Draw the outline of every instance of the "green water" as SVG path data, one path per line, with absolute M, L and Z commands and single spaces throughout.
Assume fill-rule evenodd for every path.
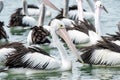
M 95 67 L 83 66 L 83 65 L 79 63 L 73 62 L 73 67 L 72 71 L 58 72 L 48 72 L 44 73 L 26 74 L 13 74 L 10 72 L 6 72 L 0 73 L 0 80 L 119 80 L 120 78 L 120 68 L 113 68 L 99 67 Z M 120 21 L 120 0 L 102 0 L 103 3 L 107 9 L 109 13 L 107 14 L 103 11 L 101 19 L 101 26 L 103 35 L 105 35 L 105 33 L 115 33 L 117 30 L 118 32 L 116 24 Z M 27 36 L 29 31 L 25 31 L 25 32 L 19 35 L 13 35 L 13 34 L 10 29 L 6 27 L 7 26 L 9 22 L 9 18 L 11 14 L 17 8 L 22 6 L 22 4 L 21 0 L 4 0 L 4 9 L 1 13 L 0 16 L 0 20 L 5 22 L 5 30 L 6 28 L 7 33 L 9 36 L 9 40 L 10 42 L 14 42 L 17 41 L 26 43 L 26 36 Z M 51 0 L 55 5 L 59 7 L 64 7 L 60 5 L 64 4 L 61 2 L 64 0 Z M 28 3 L 33 3 L 39 5 L 39 0 L 28 0 Z M 58 54 L 57 50 L 53 50 L 49 51 L 52 55 L 58 55 Z M 52 17 L 55 16 L 57 12 L 50 9 L 51 12 L 52 10 Z M 71 1 L 70 4 L 75 4 L 75 0 L 69 0 Z M 49 19 L 46 18 L 46 20 L 45 24 L 48 23 Z M 84 7 L 85 7 L 89 8 L 85 2 Z M 70 56 L 70 59 L 72 59 L 72 56 Z

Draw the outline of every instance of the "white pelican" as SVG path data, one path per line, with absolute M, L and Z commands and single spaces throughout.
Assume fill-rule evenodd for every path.
M 74 6 L 69 8 L 68 17 L 69 18 L 73 20 L 78 20 L 78 12 L 79 6 L 78 7 L 76 6 L 77 7 Z M 80 3 L 79 0 L 76 0 L 78 6 L 79 5 L 81 5 L 81 9 L 83 10 L 83 16 L 85 17 L 82 17 L 88 20 L 94 19 L 94 12 L 89 12 L 83 9 L 82 6 L 82 2 L 81 0 L 81 4 L 78 3 Z
M 31 16 L 39 16 L 40 10 L 38 10 L 42 7 L 40 6 L 39 6 L 32 4 L 28 4 L 28 8 L 27 6 L 28 11 L 28 15 Z M 52 13 L 47 9 L 45 15 L 46 17 L 50 17 Z M 24 14 L 23 9 L 23 7 L 20 11 L 21 14 Z M 45 1 L 46 0 L 42 0 L 42 1 L 39 2 L 41 3 Z M 50 1 L 48 0 L 46 1 L 48 2 Z M 44 3 L 48 4 L 46 2 Z M 25 1 L 26 1 L 27 0 L 25 0 Z M 56 9 L 57 9 L 57 8 L 56 7 Z
M 69 0 L 64 0 L 64 3 L 65 3 L 65 9 L 63 9 L 59 15 L 63 15 L 64 17 L 66 17 L 66 14 L 68 18 L 73 20 L 78 20 L 78 9 L 79 9 L 79 6 L 78 6 L 80 4 L 74 5 L 69 7 Z M 94 18 L 94 12 L 88 12 L 88 11 L 86 11 L 85 9 L 82 8 L 82 1 L 81 1 L 81 8 L 82 8 L 83 14 L 85 19 L 91 19 L 91 18 Z M 76 0 L 77 3 L 80 3 L 79 0 Z M 65 10 L 65 9 L 67 9 Z
M 80 55 L 84 63 L 93 65 L 108 66 L 117 67 L 115 66 L 120 66 L 120 34 L 118 31 L 115 35 L 111 34 L 113 35 L 109 34 L 109 35 L 107 38 L 106 36 L 102 38 L 102 41 L 99 41 L 95 44 L 91 46 L 85 47 L 84 46 L 81 50 L 80 48 L 80 52 L 81 54 Z M 98 8 L 97 10 L 99 11 L 100 10 L 98 9 L 102 7 L 100 1 L 98 1 L 96 5 L 97 9 Z
M 56 17 L 54 18 L 59 19 L 63 22 L 64 22 L 65 25 L 69 35 L 72 41 L 74 41 L 76 43 L 85 43 L 89 42 L 89 38 L 88 34 L 85 33 L 88 33 L 88 29 L 87 29 L 86 24 L 84 28 L 82 24 L 82 26 L 76 24 L 73 20 L 69 19 L 68 18 L 69 14 L 68 13 L 68 6 L 69 0 L 65 0 L 66 2 L 65 1 L 65 6 L 63 10 L 64 15 L 63 13 L 61 16 L 61 14 L 56 16 Z M 83 12 L 82 8 L 82 4 L 79 0 L 78 3 L 79 4 L 81 5 L 77 5 L 81 8 L 77 9 L 77 13 L 79 9 L 79 12 L 83 13 L 81 12 Z M 80 20 L 83 21 L 83 14 Z
M 86 42 L 89 46 L 90 39 L 91 39 L 89 35 L 89 32 L 97 33 L 94 31 L 96 31 L 93 25 L 87 21 L 83 19 L 83 15 L 82 2 L 81 0 L 78 0 L 78 6 L 77 4 L 78 8 L 77 11 L 79 19 L 78 17 L 78 21 L 75 21 L 68 19 L 68 15 L 70 15 L 66 13 L 68 13 L 68 4 L 67 6 L 68 2 L 67 0 L 63 11 L 64 14 L 61 15 L 61 14 L 55 17 L 55 18 L 59 19 L 63 22 L 64 22 L 65 25 L 67 30 L 70 37 L 73 42 L 78 43 L 83 45 L 84 44 L 85 46 Z M 81 21 L 83 22 L 78 22 Z
M 81 3 L 83 2 L 82 1 L 78 2 L 80 1 L 78 0 L 75 1 L 79 4 L 75 5 L 72 6 L 68 8 L 70 9 L 67 8 L 67 12 L 68 10 L 67 14 L 68 12 L 67 17 L 73 20 L 78 20 L 79 16 L 78 17 L 78 12 L 79 6 L 77 5 L 80 5 L 82 9 L 83 11 L 83 15 L 82 13 L 83 17 L 84 18 L 88 20 L 94 20 L 95 15 L 94 17 L 95 7 L 95 2 L 97 1 L 90 0 L 86 0 L 88 3 L 90 7 L 91 11 L 89 12 L 82 8 L 82 3 L 81 5 L 78 3 L 82 2 Z M 67 7 L 69 3 L 69 0 L 65 0 L 65 4 L 66 2 L 65 6 Z M 62 12 L 58 15 L 62 15 L 63 13 L 63 15 L 67 13 L 63 11 L 60 11 Z M 106 8 L 105 11 L 107 11 Z M 105 8 L 105 7 L 104 6 L 104 8 Z
M 104 9 L 104 6 L 101 5 L 101 1 L 97 1 L 95 2 L 95 14 L 94 15 L 95 15 L 95 27 L 94 26 L 92 27 L 92 25 L 90 24 L 89 23 L 87 25 L 90 25 L 90 26 L 86 26 L 87 29 L 88 31 L 88 38 L 84 38 L 87 39 L 88 41 L 87 43 L 84 43 L 84 44 L 80 44 L 80 46 L 89 46 L 89 45 L 96 44 L 98 40 L 103 40 L 101 39 L 101 29 L 100 29 L 100 14 L 102 9 Z M 85 20 L 83 20 L 83 16 L 82 15 L 84 14 L 82 12 L 78 14 L 79 17 L 79 20 L 81 20 L 83 24 L 84 23 L 85 26 L 87 22 Z M 76 39 L 76 40 L 80 41 L 80 40 L 82 40 L 82 39 Z M 72 32 L 71 35 L 74 34 L 75 32 Z M 83 9 L 79 9 L 79 12 Z M 79 2 L 81 2 L 81 0 L 78 0 Z M 79 27 L 82 24 L 80 23 Z M 81 5 L 78 3 L 80 5 L 79 8 L 80 8 Z M 75 39 L 74 37 L 76 37 L 74 36 L 73 38 Z M 90 29 L 90 28 L 92 28 Z M 106 10 L 105 10 L 106 11 Z M 91 26 L 91 27 L 90 26 Z M 77 35 L 77 34 L 76 34 Z M 71 36 L 70 36 L 71 37 Z M 84 40 L 83 41 L 84 41 Z
M 64 23 L 63 23 L 60 21 L 56 19 L 55 19 L 51 22 L 50 27 L 51 25 L 50 30 L 50 31 L 52 38 L 55 42 L 54 42 L 60 54 L 61 58 L 61 60 L 56 59 L 56 58 L 51 56 L 43 50 L 37 47 L 33 46 L 31 46 L 27 47 L 22 44 L 23 43 L 18 43 L 16 42 L 5 45 L 0 47 L 1 57 L 0 55 L 0 60 L 5 62 L 5 66 L 9 68 L 10 69 L 20 69 L 18 68 L 26 69 L 43 70 L 52 70 L 56 69 L 61 71 L 70 70 L 72 69 L 72 64 L 70 60 L 68 59 L 66 50 L 65 49 L 63 45 L 60 41 L 58 35 L 60 35 L 60 37 L 63 37 L 70 48 L 73 52 L 74 54 L 75 52 L 77 59 L 78 57 L 80 61 L 81 60 L 78 55 L 77 57 L 76 51 L 74 51 L 74 47 L 72 50 L 72 46 L 75 46 L 70 44 L 72 44 L 72 42 L 68 39 L 70 39 L 65 30 L 65 28 Z
M 2 27 L 4 26 L 4 22 L 0 21 L 0 41 L 3 41 L 4 43 L 4 39 L 7 43 L 8 39 L 8 35 L 6 33 L 5 29 Z M 0 0 L 0 14 L 4 6 L 3 1 L 4 0 Z
M 81 49 L 81 53 L 83 53 L 81 56 L 84 62 L 84 63 L 89 64 L 95 65 L 99 65 L 102 66 L 100 65 L 109 66 L 114 66 L 112 67 L 120 66 L 120 40 L 118 44 L 118 40 L 114 41 L 110 41 L 110 39 L 103 38 L 103 41 L 101 41 L 96 44 L 92 46 L 91 46 Z
M 32 28 L 31 29 L 28 35 L 27 39 L 27 43 L 28 45 L 37 44 L 44 44 L 48 43 L 49 44 L 51 42 L 49 38 L 48 38 L 50 35 L 49 31 L 48 31 L 41 26 L 37 27 L 39 26 L 35 26 Z M 48 27 L 50 27 L 49 25 Z
M 27 40 L 28 45 L 37 44 L 51 43 L 49 42 L 51 41 L 47 38 L 50 34 L 45 28 L 44 30 L 43 24 L 44 24 L 45 10 L 45 6 L 42 2 L 40 11 L 41 13 L 39 15 L 38 26 L 33 27 L 30 31 L 28 35 Z M 49 25 L 48 27 L 50 27 Z
M 29 10 L 27 11 L 29 16 L 39 16 L 40 10 L 39 10 L 41 6 L 39 6 L 32 4 L 28 4 L 27 9 Z M 46 14 L 45 15 L 46 17 L 50 17 L 51 16 L 51 12 L 48 10 L 46 10 Z M 21 15 L 24 15 L 24 7 L 19 10 Z M 46 0 L 43 0 L 39 3 L 41 3 L 45 1 L 46 6 L 48 4 L 47 2 L 46 4 Z M 48 0 L 47 0 L 48 3 L 50 1 Z M 28 2 L 26 0 L 23 1 Z M 26 6 L 26 4 L 23 5 Z M 57 7 L 56 10 L 58 10 Z
M 28 13 L 27 4 L 26 0 L 23 0 L 23 14 L 21 14 L 21 12 L 22 8 L 18 8 L 16 11 L 16 12 L 13 13 L 10 17 L 9 23 L 9 27 L 13 27 L 20 26 L 24 27 L 28 26 L 32 27 L 36 25 L 37 22 L 36 21 L 33 17 L 28 16 Z
M 33 27 L 30 31 L 28 35 L 27 40 L 28 45 L 35 44 L 43 44 L 50 43 L 50 40 L 48 39 L 49 35 L 50 35 L 48 27 L 49 29 L 50 27 L 51 26 L 42 25 L 44 24 L 44 20 L 46 9 L 45 4 L 48 4 L 50 7 L 53 6 L 52 8 L 56 9 L 55 8 L 57 9 L 52 3 L 48 1 L 46 3 L 45 1 L 42 3 L 41 3 L 40 7 L 41 5 L 39 16 L 38 22 L 38 26 Z
M 107 12 L 108 14 L 108 12 L 102 4 L 101 1 L 99 1 L 99 0 L 95 2 L 95 15 L 94 13 L 95 17 L 95 23 L 94 21 L 95 25 L 95 28 L 96 32 L 90 31 L 89 32 L 90 41 L 89 44 L 96 44 L 98 40 L 102 40 L 101 36 L 102 36 L 100 24 L 100 18 L 102 9 L 103 11 L 104 9 L 106 13 Z

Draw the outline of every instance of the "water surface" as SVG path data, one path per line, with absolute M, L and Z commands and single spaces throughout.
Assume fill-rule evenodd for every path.
M 73 67 L 72 71 L 58 72 L 45 73 L 27 74 L 11 74 L 10 72 L 0 73 L 0 80 L 119 80 L 120 78 L 120 68 L 115 68 L 97 67 L 92 67 L 92 68 L 88 66 L 82 66 L 82 64 L 73 62 Z M 102 0 L 103 3 L 107 9 L 109 13 L 107 14 L 103 11 L 101 18 L 101 26 L 103 35 L 107 34 L 105 33 L 110 33 L 112 34 L 119 30 L 117 30 L 117 28 L 116 24 L 120 21 L 120 9 L 119 11 L 120 5 L 120 0 Z M 6 30 L 9 37 L 10 42 L 19 41 L 26 43 L 26 37 L 28 33 L 28 31 L 24 32 L 23 35 L 12 35 L 9 28 L 6 27 L 8 25 L 10 16 L 15 10 L 17 8 L 21 7 L 22 5 L 22 4 L 21 0 L 4 0 L 4 10 L 1 12 L 0 16 L 0 20 L 5 22 L 5 27 Z M 62 0 L 50 0 L 57 6 L 60 8 L 64 6 L 60 6 L 63 5 Z M 38 5 L 39 5 L 39 1 L 37 0 L 28 0 L 29 2 L 27 3 L 32 3 Z M 56 15 L 57 12 L 50 9 L 48 10 L 52 11 L 52 17 Z M 56 55 L 59 53 L 56 50 L 54 51 L 55 50 L 51 51 L 52 54 Z M 75 1 L 76 0 L 70 0 L 70 5 L 72 4 L 76 4 Z M 84 7 L 88 8 L 88 7 L 87 3 L 84 3 Z M 49 19 L 48 21 L 47 18 L 45 24 L 48 23 Z

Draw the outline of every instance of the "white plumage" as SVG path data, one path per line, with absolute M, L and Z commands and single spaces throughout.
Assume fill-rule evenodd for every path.
M 68 33 L 72 41 L 75 41 L 75 43 L 88 43 L 89 41 L 89 36 L 86 34 L 77 30 L 69 30 Z
M 28 12 L 29 16 L 38 16 L 40 12 L 40 10 L 38 9 L 32 8 L 28 8 Z
M 13 48 L 1 48 L 0 51 L 0 62 L 5 62 L 6 59 L 8 55 L 14 53 L 12 52 L 16 50 Z
M 77 20 L 78 20 L 78 10 L 72 10 L 70 11 L 69 11 L 68 15 L 70 19 Z M 94 13 L 92 12 L 83 12 L 84 15 L 83 15 L 85 19 L 90 20 L 94 20 Z
M 33 18 L 28 16 L 24 16 L 22 20 L 22 23 L 28 25 L 32 27 L 36 25 L 37 21 Z
M 43 28 L 50 32 L 50 26 L 47 25 L 43 25 Z
M 39 16 L 40 11 L 38 7 L 38 9 L 32 8 L 28 8 L 28 15 L 31 16 Z M 46 17 L 50 17 L 51 15 L 51 13 L 48 9 L 45 14 Z M 23 14 L 23 10 L 21 10 L 21 14 Z
M 50 25 L 50 32 L 53 39 L 53 40 L 58 41 L 55 44 L 60 54 L 60 58 L 62 59 L 57 59 L 57 57 L 53 57 L 48 54 L 48 53 L 41 49 L 36 46 L 32 46 L 32 45 L 27 47 L 25 46 L 21 43 L 12 43 L 5 46 L 8 47 L 14 47 L 13 49 L 9 49 L 11 50 L 7 52 L 6 53 L 12 53 L 12 55 L 6 54 L 4 53 L 4 55 L 2 54 L 4 56 L 8 56 L 6 60 L 6 64 L 5 62 L 6 67 L 11 68 L 9 69 L 14 68 L 19 68 L 17 69 L 24 67 L 26 69 L 44 70 L 57 70 L 61 71 L 70 70 L 72 69 L 72 65 L 71 61 L 67 58 L 67 52 L 64 47 L 62 43 L 59 40 L 58 34 L 59 35 L 63 38 L 66 42 L 70 48 L 72 48 L 71 43 L 73 43 L 69 41 L 69 38 L 67 34 L 65 33 L 67 33 L 64 28 L 65 26 L 63 25 L 65 24 L 60 21 L 56 19 L 55 20 L 54 19 Z M 64 39 L 65 37 L 67 39 Z M 4 51 L 7 49 L 3 50 Z M 15 47 L 15 51 L 14 49 Z
M 100 40 L 102 40 L 101 36 L 97 34 L 97 33 L 90 30 L 89 31 L 89 36 L 90 42 L 89 42 L 91 45 L 96 44 L 98 44 L 96 43 Z
M 61 19 L 61 20 L 65 25 L 65 27 L 74 27 L 73 24 L 76 23 L 72 20 L 65 18 Z
M 114 40 L 116 41 L 112 41 L 114 44 L 115 42 L 115 44 L 120 46 L 120 40 Z
M 36 67 L 37 66 L 42 69 L 44 67 L 47 66 L 45 69 L 47 70 L 47 69 L 51 69 L 52 70 L 52 69 L 57 69 L 60 68 L 60 64 L 59 61 L 52 57 L 49 56 L 47 56 L 40 53 L 35 52 L 35 53 L 29 53 L 23 56 L 23 59 L 22 60 L 24 64 L 27 61 L 28 63 L 32 63 L 30 64 L 31 67 Z M 43 65 L 41 66 L 41 65 Z M 44 66 L 42 67 L 42 66 Z M 29 66 L 29 65 L 28 65 Z
M 90 58 L 91 62 L 97 63 L 101 62 L 99 63 L 102 64 L 106 63 L 106 65 L 110 65 L 114 66 L 115 65 L 119 65 L 120 63 L 120 54 L 117 52 L 112 51 L 107 49 L 102 49 L 98 50 L 95 50 L 91 56 L 91 60 Z

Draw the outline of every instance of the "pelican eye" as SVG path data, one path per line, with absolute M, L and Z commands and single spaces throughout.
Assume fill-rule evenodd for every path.
M 101 4 L 100 7 L 103 7 Z
M 61 24 L 60 27 L 61 28 L 64 26 Z

